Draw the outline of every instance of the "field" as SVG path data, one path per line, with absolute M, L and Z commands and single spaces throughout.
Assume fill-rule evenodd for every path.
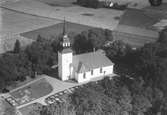
M 9 10 L 0 8 L 1 14 L 1 24 L 0 22 L 1 27 L 0 32 L 0 36 L 4 36 L 12 34 L 16 34 L 25 32 L 30 31 L 34 29 L 36 29 L 47 26 L 59 23 L 61 23 L 61 21 L 60 20 L 44 18 L 35 16 L 22 13 Z
M 63 29 L 63 23 L 59 23 L 59 24 L 52 25 L 52 26 L 42 28 L 28 32 L 23 33 L 20 35 L 26 38 L 29 38 L 33 40 L 35 40 L 36 39 L 38 35 L 40 35 L 45 38 L 48 39 L 49 39 L 54 36 L 54 37 L 62 33 Z M 68 33 L 72 32 L 76 33 L 80 33 L 81 32 L 89 29 L 93 27 L 91 27 L 79 24 L 71 23 L 67 22 L 69 23 L 66 23 L 66 30 Z
M 6 8 L 18 11 L 23 13 L 20 13 L 2 9 L 2 21 L 0 33 L 0 36 L 15 34 L 19 35 L 21 32 L 22 37 L 17 37 L 20 39 L 25 39 L 25 43 L 24 41 L 23 44 L 27 44 L 33 42 L 31 41 L 27 40 L 23 37 L 30 38 L 32 39 L 30 40 L 35 40 L 38 34 L 40 34 L 45 37 L 49 38 L 58 34 L 62 32 L 61 27 L 62 24 L 60 24 L 64 18 L 65 17 L 67 21 L 74 23 L 75 23 L 73 27 L 72 26 L 68 27 L 69 32 L 70 31 L 75 31 L 79 32 L 84 30 L 88 27 L 82 27 L 85 29 L 80 29 L 77 24 L 86 25 L 89 27 L 93 27 L 106 28 L 112 30 L 116 28 L 120 18 L 124 12 L 125 11 L 120 11 L 102 8 L 98 9 L 80 7 L 80 6 L 75 5 L 71 4 L 76 1 L 74 0 L 20 0 L 16 2 L 11 2 L 3 3 L 2 6 Z M 11 37 L 7 37 L 8 39 L 5 38 L 5 50 L 9 50 L 13 48 L 13 42 L 14 44 L 16 38 L 12 38 L 9 40 L 7 40 Z M 137 3 L 142 5 L 144 0 L 134 0 L 134 2 L 138 2 Z M 41 18 L 43 17 L 49 17 L 47 18 Z M 163 6 L 165 10 L 165 8 L 167 7 Z M 32 14 L 30 15 L 26 15 L 28 14 Z M 77 29 L 72 29 L 75 28 Z
M 98 27 L 112 29 L 117 25 L 118 21 L 119 20 L 115 20 L 114 17 L 117 17 L 122 15 L 123 11 L 120 11 L 108 9 L 102 8 L 100 9 L 86 8 L 74 5 L 73 5 L 69 7 L 64 7 L 60 5 L 56 6 L 51 6 L 43 2 L 41 2 L 38 0 L 23 0 L 13 3 L 9 3 L 3 4 L 3 8 L 4 7 L 15 10 L 30 14 L 43 16 L 44 17 L 53 18 L 61 20 L 65 19 L 63 18 L 65 17 L 67 21 L 74 23 L 77 23 L 94 27 Z M 81 14 L 85 14 L 86 13 L 93 14 L 93 16 L 87 16 Z M 67 2 L 69 0 L 63 0 L 63 1 Z
M 15 91 L 10 93 L 10 95 L 14 97 L 17 102 L 21 105 L 39 98 L 48 94 L 53 90 L 52 86 L 43 78 L 44 79 L 41 79 L 37 81 L 34 83 L 29 84 L 29 85 Z
M 13 11 L 6 9 L 0 8 L 0 16 L 1 14 L 0 23 L 0 37 L 2 40 L 3 48 L 2 52 L 9 51 L 7 50 L 12 50 L 16 39 L 19 39 L 21 44 L 23 47 L 31 43 L 33 40 L 25 38 L 19 35 L 21 33 L 29 31 L 40 28 L 56 24 L 61 23 L 61 21 L 60 20 L 56 20 L 45 18 L 35 16 L 26 14 Z

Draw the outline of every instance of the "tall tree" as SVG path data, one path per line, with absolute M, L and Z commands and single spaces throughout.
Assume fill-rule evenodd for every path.
M 13 52 L 15 53 L 19 53 L 20 51 L 20 41 L 17 39 L 15 43 Z

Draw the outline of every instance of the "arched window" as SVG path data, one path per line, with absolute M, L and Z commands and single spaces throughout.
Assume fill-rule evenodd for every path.
M 86 73 L 84 73 L 83 76 L 84 80 L 86 77 Z
M 103 68 L 100 68 L 100 72 L 101 74 L 103 70 L 101 69 Z
M 91 75 L 93 75 L 93 70 L 91 70 Z

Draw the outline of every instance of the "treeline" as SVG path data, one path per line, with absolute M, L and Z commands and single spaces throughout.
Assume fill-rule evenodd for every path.
M 116 41 L 109 46 L 103 48 L 106 52 L 107 56 L 115 63 L 115 72 L 121 76 L 113 77 L 113 79 L 106 78 L 99 82 L 98 83 L 94 82 L 88 84 L 82 88 L 77 89 L 73 94 L 69 96 L 69 103 L 65 105 L 69 106 L 58 110 L 69 112 L 73 112 L 73 115 L 166 115 L 167 113 L 167 53 L 167 29 L 164 29 L 160 34 L 160 36 L 157 42 L 145 44 L 142 48 L 132 49 L 129 45 L 124 43 L 121 41 Z M 45 115 L 49 115 L 55 110 L 54 105 L 52 109 L 48 106 L 46 108 L 47 114 Z M 58 115 L 65 115 L 67 113 L 62 113 Z M 57 114 L 52 113 L 53 115 L 57 115 Z
M 122 9 L 122 10 L 126 8 L 126 5 L 130 4 L 128 2 L 122 6 L 121 5 L 119 6 L 118 2 L 110 0 L 106 1 L 107 0 L 100 1 L 102 0 L 77 0 L 77 2 L 75 2 L 79 5 L 90 8 L 99 8 L 106 7 L 110 7 L 110 3 L 113 3 L 113 6 L 112 7 L 116 9 Z M 160 6 L 162 4 L 163 0 L 148 0 L 148 2 L 149 2 L 151 6 Z
M 51 39 L 50 41 L 45 39 L 40 36 L 38 36 L 37 41 L 33 42 L 32 44 L 28 46 L 23 50 L 20 48 L 20 44 L 19 40 L 16 41 L 15 46 L 13 51 L 7 52 L 1 55 L 0 60 L 0 86 L 1 84 L 0 89 L 3 92 L 7 92 L 6 86 L 10 86 L 15 84 L 18 81 L 24 81 L 26 78 L 28 76 L 32 78 L 34 78 L 36 73 L 39 74 L 43 73 L 45 70 L 49 69 L 51 65 L 56 64 L 57 60 L 56 52 L 53 51 L 52 43 Z
M 25 49 L 21 49 L 19 40 L 16 41 L 13 51 L 7 52 L 1 55 L 0 58 L 0 91 L 5 92 L 7 92 L 6 86 L 14 85 L 17 81 L 23 81 L 27 78 L 25 77 L 28 76 L 32 78 L 34 78 L 36 74 L 48 74 L 51 70 L 51 66 L 56 65 L 58 60 L 57 57 L 57 53 L 60 48 L 61 48 L 60 43 L 62 39 L 62 35 L 57 35 L 59 36 L 52 37 L 52 39 L 46 39 L 39 35 L 36 41 L 35 41 L 30 45 L 28 45 Z M 69 35 L 71 40 L 72 46 L 74 53 L 82 53 L 93 50 L 93 48 L 97 48 L 102 47 L 107 40 L 112 40 L 112 36 L 111 31 L 107 30 L 99 29 L 92 29 L 87 31 L 86 31 L 76 35 L 75 33 Z M 55 69 L 54 72 L 56 73 Z
M 100 0 L 77 0 L 77 2 L 76 3 L 82 6 L 92 8 L 98 8 L 103 6 L 104 5 L 100 2 L 98 1 Z
M 74 93 L 69 96 L 66 103 L 58 103 L 47 106 L 44 106 L 41 110 L 36 113 L 35 111 L 31 112 L 31 113 L 42 115 L 95 115 L 157 115 L 157 113 L 161 112 L 162 114 L 160 115 L 165 115 L 163 110 L 163 112 L 159 109 L 159 105 L 160 106 L 158 102 L 164 98 L 163 92 L 160 89 L 147 86 L 145 86 L 145 81 L 141 78 L 133 80 L 128 78 L 124 76 L 121 76 L 117 77 L 113 77 L 113 79 L 109 79 L 109 77 L 107 77 L 101 81 L 97 83 L 95 82 L 88 83 L 87 85 L 82 88 L 77 89 Z M 164 104 L 161 108 L 165 108 Z
M 129 77 L 129 79 L 133 79 L 133 81 L 139 80 L 141 81 L 140 85 L 136 87 L 136 86 L 131 87 L 132 82 L 125 83 L 128 81 L 124 79 L 123 84 L 127 85 L 132 95 L 132 97 L 134 93 L 138 97 L 138 93 L 146 99 L 141 102 L 143 103 L 139 103 L 141 98 L 140 96 L 138 104 L 142 104 L 140 105 L 146 110 L 141 113 L 135 114 L 134 115 L 142 114 L 147 115 L 166 115 L 167 113 L 166 105 L 167 99 L 167 69 L 167 29 L 164 29 L 160 34 L 159 39 L 154 43 L 150 43 L 146 44 L 141 48 L 135 49 L 137 50 L 132 50 L 128 45 L 121 42 L 113 44 L 111 47 L 106 48 L 107 54 L 111 60 L 112 59 L 115 63 L 115 72 L 122 76 Z M 149 106 L 146 106 L 146 101 Z M 134 101 L 132 101 L 133 105 Z M 139 108 L 138 105 L 137 108 Z
M 72 47 L 74 51 L 76 54 L 88 52 L 93 51 L 94 48 L 97 49 L 103 48 L 105 44 L 109 41 L 113 41 L 112 31 L 111 33 L 111 31 L 107 29 L 103 29 L 95 28 L 96 29 L 91 29 L 87 31 L 84 31 L 74 37 L 73 38 L 72 43 Z

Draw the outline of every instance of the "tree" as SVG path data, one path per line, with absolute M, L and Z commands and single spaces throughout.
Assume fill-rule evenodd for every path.
M 133 103 L 133 112 L 138 114 L 141 113 L 141 114 L 145 112 L 151 107 L 152 107 L 152 105 L 148 99 L 142 95 L 136 94 L 138 95 L 134 95 L 133 98 L 132 105 Z
M 113 41 L 114 39 L 112 33 L 112 31 L 107 29 L 105 29 L 105 32 L 106 40 Z
M 99 1 L 97 0 L 77 0 L 77 3 L 82 6 L 94 8 L 98 8 L 99 4 Z
M 32 64 L 32 69 L 34 74 L 35 72 L 39 73 L 43 73 L 46 70 L 50 68 L 55 62 L 56 64 L 57 55 L 54 51 L 52 46 L 52 42 L 48 40 L 44 39 L 41 38 L 40 40 L 39 37 L 37 41 L 32 43 L 31 45 L 27 46 L 25 51 L 28 57 L 28 58 Z
M 132 102 L 132 98 L 131 93 L 127 86 L 123 86 L 118 88 L 118 94 L 117 92 L 118 98 L 118 102 L 121 108 L 121 111 L 125 112 L 129 112 L 132 111 L 132 107 L 133 107 L 131 103 Z
M 167 41 L 167 28 L 164 29 L 160 32 L 158 42 L 162 43 L 163 45 L 165 43 L 166 45 Z
M 157 53 L 159 48 L 159 44 L 153 43 L 149 43 L 151 44 L 147 44 L 142 48 L 141 48 L 140 52 L 139 61 L 136 65 L 136 68 L 139 75 L 144 76 L 144 79 L 146 82 L 151 80 L 152 79 L 153 81 L 157 81 L 159 78 L 157 77 L 161 71 L 161 67 L 159 67 L 163 65 L 159 64 L 159 61 L 157 60 L 161 59 L 157 56 Z
M 97 28 L 92 29 L 88 30 L 88 39 L 90 39 L 92 43 L 93 47 L 97 49 L 102 48 L 107 40 L 108 38 L 109 40 L 109 32 L 106 32 L 105 30 Z
M 75 109 L 78 114 L 84 114 L 82 113 L 87 112 L 89 113 L 93 112 L 100 115 L 101 111 L 100 103 L 102 94 L 100 94 L 97 92 L 91 89 L 87 88 L 81 88 L 74 92 L 75 93 L 71 95 L 72 102 L 70 103 L 77 109 Z
M 73 43 L 73 48 L 74 50 L 77 54 L 82 53 L 88 52 L 93 50 L 93 46 L 90 40 L 86 38 L 84 34 L 82 33 L 78 35 L 75 37 L 74 45 Z
M 153 6 L 158 6 L 162 4 L 162 0 L 149 0 L 150 4 Z
M 113 42 L 109 47 L 105 47 L 104 50 L 106 51 L 106 55 L 111 59 L 113 60 L 111 61 L 120 61 L 120 59 L 124 57 L 124 55 L 125 57 L 127 53 L 131 51 L 131 47 L 127 44 L 120 40 L 117 40 Z
M 15 53 L 19 53 L 20 51 L 20 41 L 17 39 L 15 43 L 13 52 Z

